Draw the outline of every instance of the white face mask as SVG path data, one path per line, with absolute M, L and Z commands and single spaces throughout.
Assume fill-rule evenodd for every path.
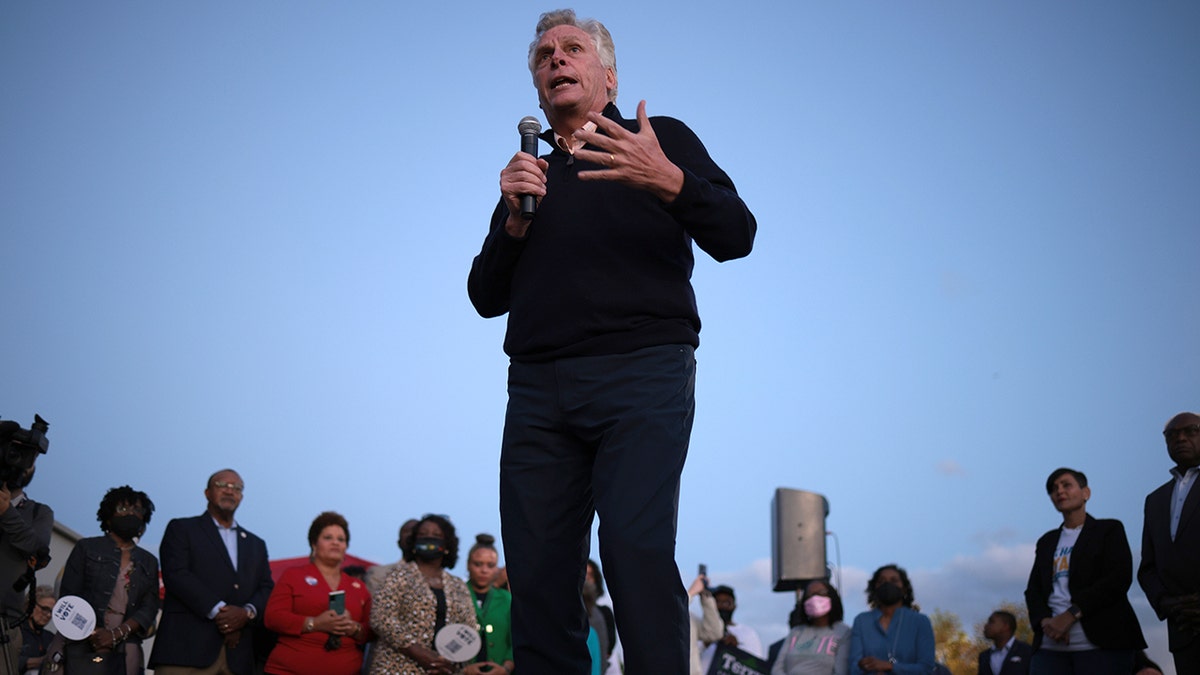
M 811 618 L 817 618 L 825 616 L 831 611 L 832 605 L 832 601 L 828 596 L 814 595 L 805 600 L 803 604 L 804 610 L 807 616 Z

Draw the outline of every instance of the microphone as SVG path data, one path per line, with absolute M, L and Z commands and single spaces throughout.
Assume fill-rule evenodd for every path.
M 541 131 L 541 124 L 535 117 L 526 116 L 518 123 L 518 130 L 521 136 L 521 151 L 537 158 L 538 142 L 538 135 Z M 520 205 L 522 218 L 529 220 L 533 218 L 536 210 L 536 198 L 532 195 L 522 195 Z

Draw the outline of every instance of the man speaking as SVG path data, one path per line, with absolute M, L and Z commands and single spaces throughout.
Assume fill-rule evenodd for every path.
M 509 315 L 504 348 L 510 359 L 507 412 L 501 451 L 500 500 L 504 546 L 513 601 L 514 661 L 523 675 L 573 675 L 591 672 L 586 642 L 588 622 L 580 596 L 593 516 L 599 513 L 601 551 L 629 675 L 684 675 L 689 669 L 687 599 L 674 558 L 679 485 L 693 423 L 695 358 L 700 322 L 690 278 L 693 264 L 692 242 L 719 262 L 745 256 L 751 251 L 757 222 L 690 128 L 670 117 L 648 118 L 642 101 L 633 120 L 623 118 L 615 105 L 617 82 L 614 46 L 608 30 L 596 20 L 577 20 L 572 9 L 542 14 L 528 57 L 534 85 L 550 128 L 542 137 L 553 150 L 541 158 L 518 152 L 500 173 L 501 198 L 467 282 L 471 301 L 482 317 Z M 521 197 L 533 195 L 537 206 L 531 218 L 522 217 Z

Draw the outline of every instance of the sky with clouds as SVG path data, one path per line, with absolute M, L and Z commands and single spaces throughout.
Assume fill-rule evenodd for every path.
M 1002 601 L 1020 601 L 1036 538 L 1058 522 L 1041 486 L 1060 464 L 1086 471 L 1095 490 L 1089 513 L 1123 520 L 1137 559 L 1143 496 L 1169 477 L 1160 428 L 1176 411 L 1200 408 L 1196 252 L 1200 247 L 1200 7 L 1191 3 L 638 3 L 621 0 L 575 7 L 606 22 L 616 41 L 623 113 L 645 98 L 649 113 L 684 119 L 734 181 L 760 224 L 754 253 L 723 265 L 700 256 L 693 276 L 702 318 L 695 427 L 680 501 L 678 563 L 685 576 L 706 562 L 713 580 L 739 589 L 739 616 L 770 641 L 783 636 L 790 597 L 770 592 L 770 499 L 778 486 L 827 496 L 848 613 L 860 610 L 866 575 L 888 561 L 908 567 L 923 608 L 955 610 L 970 627 Z M 167 519 L 201 512 L 206 476 L 223 465 L 238 467 L 248 485 L 239 518 L 280 557 L 306 554 L 305 528 L 319 510 L 338 509 L 350 519 L 354 554 L 392 561 L 396 526 L 412 514 L 449 513 L 463 536 L 498 531 L 496 467 L 505 396 L 504 321 L 475 316 L 464 288 L 498 194 L 498 172 L 518 147 L 517 120 L 539 112 L 524 58 L 542 4 L 454 4 L 287 2 L 3 2 L 0 11 L 0 220 L 3 236 L 0 294 L 6 317 L 0 416 L 28 424 L 36 412 L 51 421 L 51 448 L 30 491 L 77 532 L 95 534 L 94 509 L 106 488 L 130 482 L 159 506 L 143 543 L 154 552 Z M 1165 633 L 1132 589 L 1157 661 L 1166 662 Z

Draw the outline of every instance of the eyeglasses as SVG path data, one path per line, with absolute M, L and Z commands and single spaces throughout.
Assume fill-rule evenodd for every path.
M 1165 439 L 1170 440 L 1174 439 L 1177 435 L 1182 434 L 1186 437 L 1195 437 L 1200 435 L 1200 424 L 1188 425 L 1170 428 L 1163 431 L 1163 435 Z
M 43 605 L 39 603 L 34 606 L 38 609 L 47 613 L 51 613 L 54 609 L 54 605 Z
M 217 489 L 228 489 L 239 493 L 243 492 L 244 486 L 236 483 L 215 481 L 212 486 Z

